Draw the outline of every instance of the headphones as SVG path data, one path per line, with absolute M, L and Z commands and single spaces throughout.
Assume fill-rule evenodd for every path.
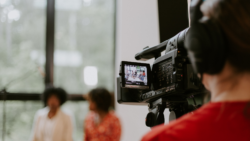
M 202 0 L 193 0 L 191 3 L 190 12 L 191 22 L 191 26 L 189 30 L 186 35 L 185 46 L 187 50 L 189 58 L 195 73 L 201 74 L 205 73 L 212 74 L 216 74 L 220 72 L 224 66 L 226 59 L 226 53 L 227 55 L 225 36 L 224 36 L 221 28 L 211 20 L 203 15 L 200 9 L 201 3 L 202 5 Z

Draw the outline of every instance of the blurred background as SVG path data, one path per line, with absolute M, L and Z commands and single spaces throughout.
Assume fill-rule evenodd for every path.
M 69 100 L 63 107 L 71 112 L 75 118 L 75 126 L 74 139 L 77 141 L 83 141 L 83 120 L 88 111 L 88 103 L 82 98 L 82 94 L 86 93 L 91 89 L 97 86 L 107 87 L 110 92 L 114 92 L 114 38 L 115 0 L 47 0 L 18 0 L 0 0 L 0 90 L 5 88 L 8 93 L 5 98 L 1 95 L 0 108 L 0 140 L 4 139 L 6 141 L 27 141 L 30 136 L 33 120 L 36 111 L 44 106 L 40 99 L 40 94 L 49 83 L 53 83 L 57 87 L 62 87 L 71 95 Z M 46 38 L 53 36 L 53 32 L 50 31 L 54 21 L 54 41 Z M 45 54 L 54 54 L 54 60 Z M 54 42 L 54 49 L 48 49 Z M 3 108 L 3 98 L 7 100 Z M 54 6 L 54 17 L 49 15 L 53 14 L 53 8 Z M 5 130 L 3 131 L 3 124 L 5 124 Z M 50 66 L 45 66 L 47 61 Z
M 111 92 L 116 94 L 116 77 L 119 72 L 120 61 L 137 61 L 133 56 L 147 46 L 153 46 L 168 39 L 187 27 L 188 27 L 188 0 L 0 0 L 0 108 L 0 141 L 28 141 L 32 129 L 33 119 L 36 111 L 44 107 L 41 101 L 41 93 L 46 87 L 51 85 L 64 88 L 69 94 L 69 100 L 63 105 L 63 109 L 69 111 L 74 117 L 75 126 L 74 137 L 74 141 L 82 141 L 84 136 L 83 127 L 83 121 L 88 111 L 88 102 L 84 99 L 82 95 L 87 93 L 91 89 L 100 86 L 107 88 Z M 118 104 L 115 99 L 115 109 L 116 113 L 120 118 L 122 126 L 122 136 L 121 141 L 139 141 L 143 135 L 151 129 L 145 126 L 145 118 L 148 112 L 147 104 L 143 106 L 125 105 Z M 168 122 L 168 111 L 166 108 L 165 113 L 165 121 Z M 153 60 L 145 62 L 152 64 Z M 7 93 L 3 93 L 4 88 Z

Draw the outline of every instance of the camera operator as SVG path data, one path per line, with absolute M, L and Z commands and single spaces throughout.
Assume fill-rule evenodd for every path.
M 176 120 L 171 122 L 167 125 L 162 125 L 154 127 L 149 133 L 142 138 L 142 141 L 212 141 L 225 141 L 223 140 L 232 141 L 250 141 L 250 63 L 249 65 L 250 57 L 250 0 L 207 0 L 202 3 L 202 0 L 193 0 L 191 4 L 191 28 L 195 26 L 193 19 L 200 14 L 202 19 L 208 18 L 221 29 L 222 32 L 225 39 L 225 58 L 218 59 L 217 61 L 225 60 L 219 72 L 215 73 L 209 73 L 205 72 L 201 73 L 202 82 L 206 88 L 211 92 L 211 102 L 205 105 L 193 112 L 185 115 Z M 212 59 L 215 57 L 211 54 L 208 59 Z M 190 57 L 190 51 L 188 47 L 187 48 Z M 197 10 L 202 12 L 198 13 L 197 14 Z M 217 49 L 222 50 L 219 46 Z M 192 58 L 190 58 L 191 61 L 193 66 Z M 203 30 L 208 32 L 208 30 Z

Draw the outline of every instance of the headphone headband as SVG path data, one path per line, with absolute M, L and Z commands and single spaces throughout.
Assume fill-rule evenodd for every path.
M 208 17 L 204 17 L 200 9 L 202 2 L 201 0 L 193 0 L 191 6 L 190 11 L 192 12 L 190 13 L 191 19 L 191 26 L 187 34 L 187 39 L 185 42 L 185 48 L 187 49 L 190 61 L 191 61 L 194 71 L 201 74 L 206 73 L 211 74 L 215 74 L 220 72 L 224 66 L 226 58 L 226 48 L 224 36 L 222 31 L 220 27 L 210 19 Z

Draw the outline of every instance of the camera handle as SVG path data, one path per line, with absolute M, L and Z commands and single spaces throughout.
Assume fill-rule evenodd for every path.
M 170 40 L 167 40 L 163 42 L 158 45 L 151 47 L 148 46 L 143 48 L 143 50 L 135 55 L 135 59 L 137 60 L 141 60 L 145 61 L 151 59 L 151 58 L 155 58 L 155 59 L 161 56 L 161 52 L 167 49 L 166 48 L 166 47 L 169 41 Z

